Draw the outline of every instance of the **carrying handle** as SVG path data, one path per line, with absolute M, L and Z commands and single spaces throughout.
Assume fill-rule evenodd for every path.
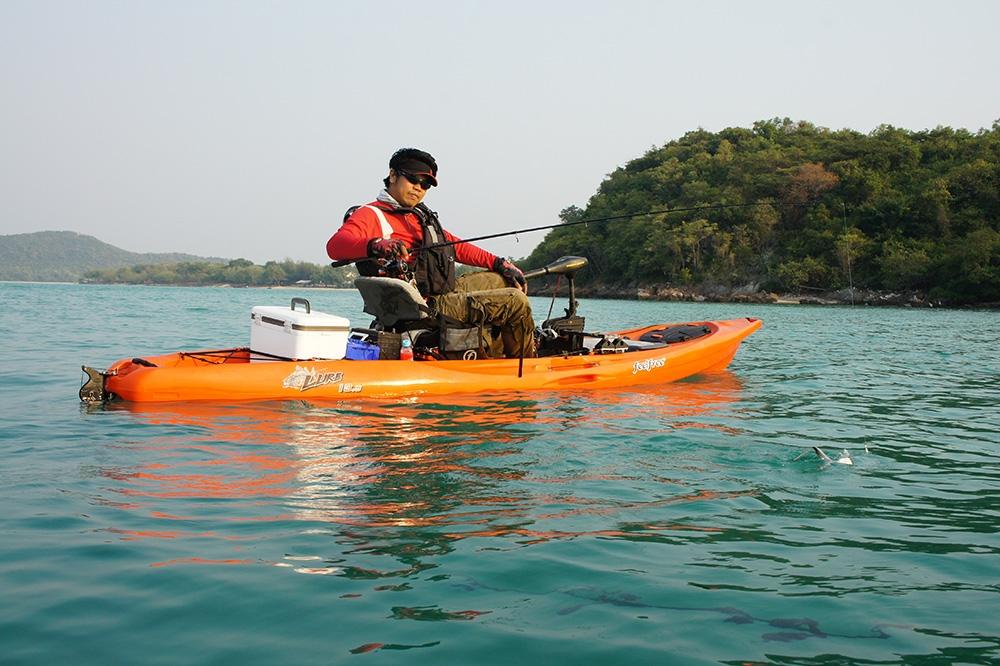
M 291 304 L 290 309 L 294 311 L 296 303 L 304 305 L 306 313 L 309 314 L 311 313 L 311 307 L 309 302 L 306 298 L 294 297 L 291 300 Z

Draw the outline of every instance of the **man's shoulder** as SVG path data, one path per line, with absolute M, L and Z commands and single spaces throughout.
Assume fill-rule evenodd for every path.
M 366 204 L 360 204 L 349 207 L 345 213 L 344 221 L 352 219 L 359 220 L 363 219 L 367 220 L 376 218 L 377 213 L 371 209 L 374 207 L 384 211 L 388 209 L 380 201 L 374 201 Z
M 355 210 L 368 212 L 369 214 L 373 214 L 372 208 L 377 208 L 383 210 L 388 210 L 392 209 L 388 205 L 376 200 L 368 203 L 352 206 Z

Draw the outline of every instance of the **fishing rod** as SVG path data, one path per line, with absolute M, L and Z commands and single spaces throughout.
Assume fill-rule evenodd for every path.
M 645 216 L 674 213 L 766 206 L 785 207 L 810 206 L 815 202 L 798 203 L 757 202 L 753 203 L 707 205 L 667 209 L 617 215 L 599 218 L 592 218 L 526 228 L 451 241 L 446 241 L 423 247 L 414 248 L 409 251 L 414 252 L 455 245 L 511 236 L 543 230 L 604 222 L 625 220 Z M 373 259 L 368 256 L 354 259 L 330 262 L 332 267 L 341 267 L 358 262 Z

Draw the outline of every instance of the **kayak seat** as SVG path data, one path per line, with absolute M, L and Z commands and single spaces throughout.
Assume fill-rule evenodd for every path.
M 386 277 L 359 277 L 353 282 L 361 294 L 364 304 L 363 311 L 374 316 L 377 322 L 387 329 L 396 328 L 398 324 L 428 319 L 426 328 L 434 328 L 433 312 L 426 304 L 416 287 L 407 281 Z
M 385 277 L 360 277 L 355 280 L 355 285 L 361 294 L 364 304 L 363 311 L 376 317 L 371 328 L 408 336 L 415 347 L 433 351 L 434 357 L 452 360 L 461 359 L 475 358 L 487 358 L 494 338 L 488 327 L 472 326 L 446 316 L 429 307 L 414 285 L 404 280 Z

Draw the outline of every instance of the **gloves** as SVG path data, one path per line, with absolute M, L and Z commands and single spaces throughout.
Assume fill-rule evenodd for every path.
M 518 267 L 508 260 L 498 256 L 493 263 L 492 270 L 502 276 L 508 285 L 527 293 L 527 285 L 523 273 Z
M 405 244 L 401 240 L 390 238 L 377 238 L 369 241 L 367 250 L 370 257 L 390 259 L 401 259 L 405 261 L 408 257 L 408 250 Z

